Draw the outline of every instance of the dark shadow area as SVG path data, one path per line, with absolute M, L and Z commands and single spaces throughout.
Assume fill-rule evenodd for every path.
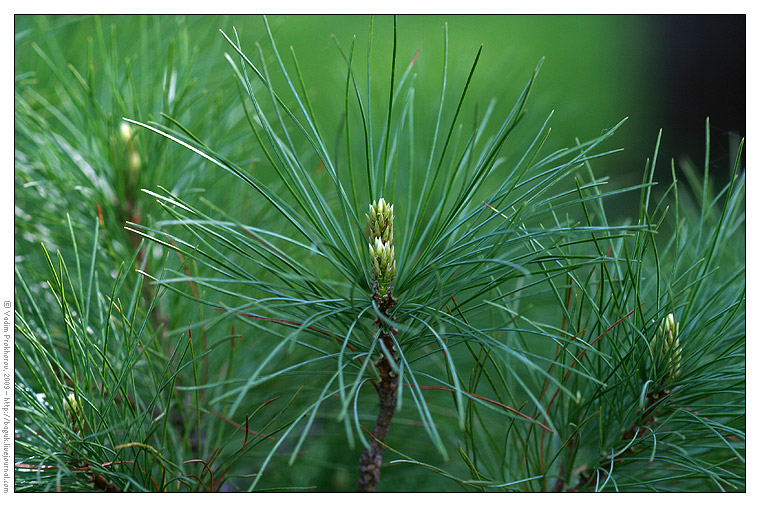
M 661 165 L 662 177 L 670 173 L 669 160 L 674 157 L 677 167 L 680 157 L 689 157 L 699 169 L 703 166 L 705 135 L 705 119 L 709 117 L 711 132 L 711 172 L 720 186 L 728 181 L 738 143 L 746 134 L 746 15 L 670 15 L 655 17 L 662 39 L 659 45 L 662 49 L 660 78 L 666 87 L 667 99 L 663 113 L 663 140 L 661 152 L 668 164 Z

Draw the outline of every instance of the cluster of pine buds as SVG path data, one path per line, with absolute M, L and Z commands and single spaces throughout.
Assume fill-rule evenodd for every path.
M 657 334 L 650 344 L 655 355 L 661 357 L 665 363 L 666 373 L 665 377 L 670 380 L 677 378 L 681 374 L 682 354 L 682 350 L 678 336 L 679 330 L 679 323 L 675 321 L 674 315 L 671 313 L 659 324 Z
M 70 393 L 63 401 L 63 406 L 64 412 L 69 422 L 71 430 L 78 434 L 81 427 L 81 407 L 74 393 Z
M 127 162 L 127 166 L 129 170 L 129 174 L 132 179 L 136 179 L 138 173 L 141 165 L 141 161 L 140 156 L 136 148 L 134 138 L 135 134 L 134 130 L 130 124 L 122 121 L 120 128 L 120 135 L 122 142 L 128 146 Z
M 377 284 L 376 292 L 381 296 L 389 296 L 391 284 L 395 277 L 396 271 L 395 251 L 393 241 L 393 206 L 386 203 L 381 197 L 378 202 L 373 201 L 367 216 L 369 224 L 369 246 L 373 276 Z

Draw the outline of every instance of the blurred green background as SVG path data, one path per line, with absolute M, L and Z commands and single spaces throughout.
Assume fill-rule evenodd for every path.
M 503 108 L 510 107 L 538 61 L 546 57 L 537 85 L 529 103 L 528 122 L 537 126 L 553 109 L 551 150 L 595 137 L 625 117 L 630 118 L 608 148 L 625 148 L 625 152 L 600 160 L 595 170 L 611 176 L 616 187 L 639 182 L 646 158 L 651 156 L 659 128 L 663 128 L 662 161 L 687 156 L 698 161 L 703 157 L 704 119 L 710 115 L 713 134 L 714 169 L 719 173 L 729 168 L 729 150 L 745 132 L 745 16 L 478 15 L 458 16 L 430 15 L 404 15 L 399 17 L 398 69 L 401 73 L 419 50 L 415 65 L 417 93 L 440 95 L 444 24 L 449 24 L 449 90 L 455 100 L 480 43 L 484 47 L 470 94 L 482 111 L 493 97 Z M 162 84 L 143 79 L 157 56 L 168 53 L 169 41 L 182 25 L 191 33 L 187 50 L 198 47 L 198 63 L 191 73 L 210 92 L 230 86 L 231 76 L 222 53 L 231 49 L 217 30 L 231 34 L 235 26 L 244 48 L 268 41 L 260 16 L 103 16 L 103 27 L 114 26 L 116 66 L 123 66 L 129 57 L 140 94 L 147 101 Z M 357 38 L 357 63 L 366 59 L 369 15 L 303 15 L 270 17 L 273 35 L 285 60 L 289 60 L 288 47 L 294 47 L 319 118 L 328 126 L 337 127 L 342 108 L 346 66 L 334 41 L 347 51 L 355 34 Z M 86 39 L 94 34 L 94 22 L 91 16 L 16 16 L 16 76 L 34 72 L 41 87 L 56 86 L 49 70 L 32 49 L 33 41 L 44 47 L 44 38 L 56 38 L 62 53 L 52 56 L 81 70 L 86 60 Z M 374 23 L 373 72 L 386 77 L 392 46 L 393 17 L 377 16 Z M 147 25 L 161 42 L 149 56 L 136 53 L 135 36 Z M 385 107 L 385 92 L 380 92 L 377 107 Z M 668 162 L 663 164 L 662 177 L 669 176 Z M 194 110 L 204 111 L 203 101 Z M 221 125 L 224 118 L 212 118 Z

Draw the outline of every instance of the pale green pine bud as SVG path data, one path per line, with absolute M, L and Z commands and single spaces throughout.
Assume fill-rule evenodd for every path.
M 671 379 L 675 379 L 681 374 L 682 354 L 682 350 L 678 336 L 679 330 L 679 324 L 671 312 L 659 325 L 657 335 L 651 343 L 653 352 L 664 360 L 667 370 L 667 376 Z
M 384 249 L 382 240 L 380 238 L 376 237 L 374 239 L 373 251 L 373 255 L 378 258 L 378 259 L 382 257 Z
M 120 135 L 123 142 L 127 143 L 131 140 L 134 133 L 131 125 L 126 122 L 122 122 L 120 126 Z
M 673 378 L 677 378 L 681 374 L 682 354 L 682 349 L 680 346 L 680 342 L 678 338 L 676 338 L 674 346 L 673 354 L 672 359 L 672 368 L 671 370 Z
M 76 398 L 75 393 L 71 393 L 64 399 L 63 404 L 64 412 L 69 422 L 70 426 L 73 431 L 78 432 L 80 427 L 81 407 Z
M 369 212 L 366 216 L 369 224 L 369 243 L 372 271 L 379 288 L 383 292 L 387 292 L 391 283 L 395 277 L 396 272 L 395 253 L 395 248 L 393 244 L 393 206 L 381 198 L 371 204 Z
M 663 326 L 663 330 L 668 348 L 672 348 L 674 340 L 678 332 L 678 326 L 675 321 L 674 316 L 671 312 L 664 321 Z
M 134 150 L 130 150 L 128 157 L 128 165 L 130 172 L 135 177 L 139 171 L 141 164 L 141 159 L 138 152 Z

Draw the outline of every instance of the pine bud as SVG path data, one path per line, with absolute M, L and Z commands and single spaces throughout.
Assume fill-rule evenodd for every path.
M 121 138 L 124 143 L 128 143 L 132 138 L 133 134 L 133 130 L 130 124 L 123 121 L 120 126 L 120 134 Z
M 63 404 L 64 412 L 69 422 L 71 429 L 75 432 L 79 432 L 81 415 L 81 407 L 76 398 L 75 393 L 71 393 L 64 399 Z
M 682 356 L 682 348 L 678 337 L 679 329 L 679 324 L 671 312 L 659 325 L 657 334 L 650 343 L 653 352 L 656 358 L 664 363 L 666 370 L 666 376 L 670 381 L 676 378 L 681 374 Z
M 372 273 L 381 294 L 387 294 L 390 290 L 390 285 L 394 278 L 396 273 L 395 248 L 393 244 L 393 206 L 389 204 L 381 197 L 378 201 L 374 201 L 369 207 L 369 212 L 366 216 L 369 224 L 369 245 L 372 269 Z
M 128 157 L 128 165 L 130 172 L 133 176 L 138 173 L 141 165 L 141 159 L 138 152 L 134 150 L 130 150 Z

